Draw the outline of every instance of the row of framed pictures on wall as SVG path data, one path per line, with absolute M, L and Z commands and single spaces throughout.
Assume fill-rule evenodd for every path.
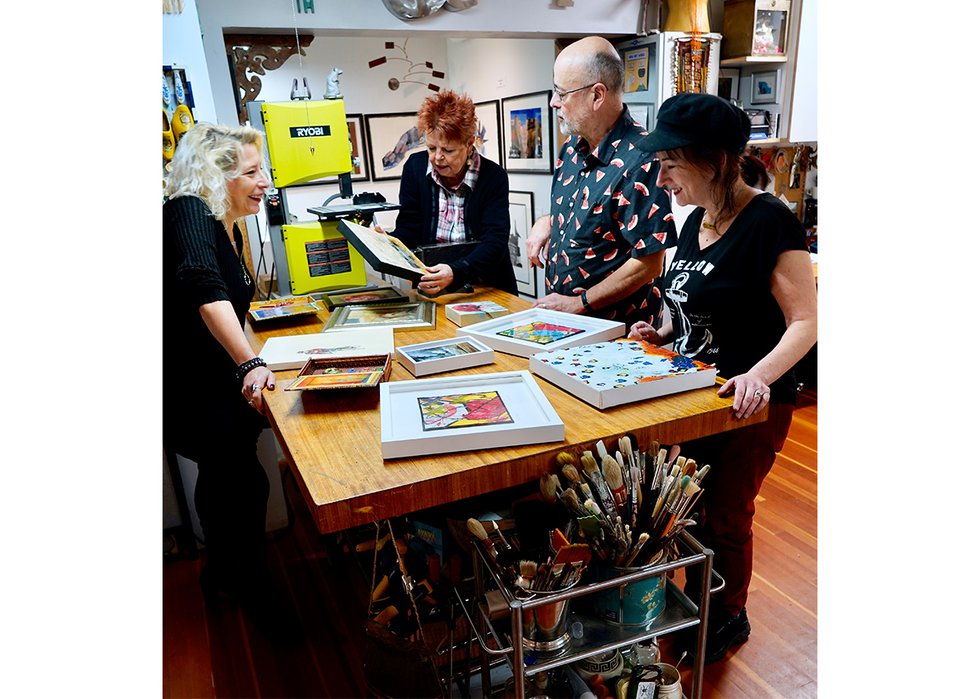
M 477 120 L 476 146 L 482 156 L 493 160 L 511 172 L 550 174 L 554 172 L 554 154 L 556 146 L 550 103 L 551 90 L 475 103 Z M 413 152 L 424 147 L 424 140 L 417 130 L 417 114 L 413 112 L 378 114 L 348 114 L 347 119 L 353 155 L 361 160 L 352 172 L 352 181 L 383 181 L 400 179 L 406 158 Z M 336 176 L 315 182 L 337 182 Z

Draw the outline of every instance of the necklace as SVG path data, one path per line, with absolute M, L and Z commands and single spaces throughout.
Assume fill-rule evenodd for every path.
M 701 223 L 702 227 L 707 230 L 711 231 L 715 231 L 716 227 L 714 223 L 708 221 L 703 219 Z

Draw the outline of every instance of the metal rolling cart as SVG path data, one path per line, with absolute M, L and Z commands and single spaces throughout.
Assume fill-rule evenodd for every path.
M 671 562 L 656 565 L 604 581 L 574 587 L 566 591 L 548 595 L 538 595 L 526 600 L 517 599 L 489 561 L 482 547 L 474 545 L 474 595 L 471 612 L 457 590 L 461 607 L 480 646 L 481 679 L 485 697 L 491 695 L 490 658 L 505 658 L 514 677 L 514 696 L 523 699 L 525 694 L 523 679 L 530 679 L 534 674 L 554 669 L 594 655 L 626 647 L 632 644 L 698 625 L 697 640 L 690 699 L 700 699 L 703 674 L 709 595 L 723 588 L 724 580 L 713 569 L 713 551 L 704 547 L 687 532 L 681 532 L 677 539 L 683 556 Z M 579 599 L 591 594 L 694 565 L 703 565 L 702 584 L 698 603 L 690 599 L 672 581 L 667 582 L 667 602 L 664 612 L 646 625 L 627 627 L 610 624 L 591 615 L 569 610 L 568 623 L 581 622 L 584 632 L 581 640 L 573 641 L 550 653 L 534 653 L 530 663 L 525 655 L 523 611 L 565 600 Z M 500 590 L 509 608 L 508 620 L 493 621 L 479 603 L 487 591 L 487 573 L 493 587 Z M 489 647 L 491 638 L 496 648 Z M 711 587 L 713 579 L 718 585 Z

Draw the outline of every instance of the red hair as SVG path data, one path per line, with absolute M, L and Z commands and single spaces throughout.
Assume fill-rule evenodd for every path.
M 474 104 L 468 96 L 458 94 L 450 89 L 426 98 L 418 112 L 418 130 L 424 134 L 430 131 L 439 133 L 448 140 L 467 143 L 474 139 L 477 123 Z

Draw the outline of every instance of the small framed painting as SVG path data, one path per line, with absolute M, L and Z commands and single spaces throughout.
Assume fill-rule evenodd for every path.
M 341 307 L 333 311 L 323 330 L 337 328 L 389 326 L 396 330 L 407 328 L 434 328 L 436 324 L 435 304 L 431 301 L 417 301 L 419 302 L 381 303 L 365 305 L 350 305 Z
M 457 329 L 457 335 L 470 335 L 482 341 L 495 350 L 526 358 L 537 352 L 563 348 L 616 339 L 624 336 L 626 331 L 625 323 L 593 317 L 539 308 L 538 307 Z
M 396 348 L 396 358 L 416 377 L 494 363 L 494 353 L 492 349 L 472 337 L 453 337 L 430 342 L 403 346 Z
M 752 85 L 750 102 L 754 104 L 764 104 L 777 102 L 777 71 L 767 71 L 765 72 L 757 72 L 752 74 Z
M 501 117 L 501 109 L 499 100 L 475 103 L 476 118 L 477 116 L 476 148 L 482 157 L 486 157 L 498 164 L 502 164 L 502 151 L 500 131 Z
M 554 167 L 552 125 L 552 111 L 550 106 L 551 90 L 505 98 L 502 102 L 504 141 L 504 166 L 507 171 L 552 174 Z
M 321 295 L 331 310 L 340 307 L 355 304 L 365 305 L 376 303 L 389 303 L 409 300 L 409 298 L 396 289 L 389 287 L 365 286 L 367 287 L 351 288 L 325 292 Z
M 718 91 L 718 96 L 728 101 L 737 101 L 739 93 L 740 73 L 740 68 L 723 68 L 719 70 Z
M 511 230 L 508 244 L 511 263 L 514 270 L 518 290 L 520 294 L 533 298 L 537 298 L 537 281 L 536 268 L 532 267 L 528 258 L 527 243 L 529 232 L 534 220 L 533 201 L 533 192 L 511 191 L 509 195 L 509 204 L 511 223 Z
M 424 136 L 417 128 L 417 114 L 413 112 L 403 113 L 364 115 L 364 119 L 370 165 L 374 181 L 393 180 L 400 179 L 405 160 L 409 154 L 425 145 Z
M 380 411 L 382 456 L 386 459 L 524 445 L 564 440 L 564 424 L 528 370 L 381 383 Z

